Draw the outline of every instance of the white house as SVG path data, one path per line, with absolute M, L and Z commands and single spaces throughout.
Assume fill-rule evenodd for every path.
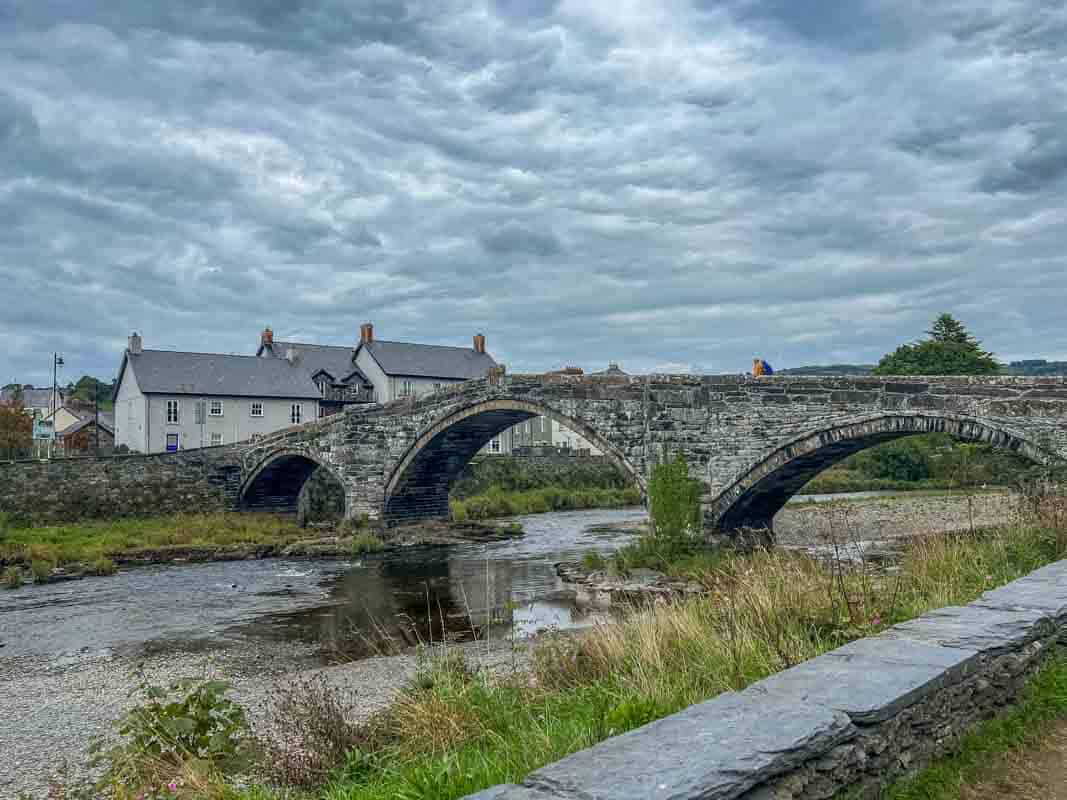
M 276 341 L 270 328 L 263 330 L 256 356 L 145 350 L 140 335 L 133 333 L 123 356 L 115 389 L 115 444 L 140 452 L 161 452 L 232 443 L 311 420 L 353 403 L 384 402 L 434 391 L 445 385 L 485 376 L 497 364 L 485 350 L 485 336 L 476 335 L 471 348 L 415 344 L 374 340 L 372 323 L 363 324 L 356 348 Z

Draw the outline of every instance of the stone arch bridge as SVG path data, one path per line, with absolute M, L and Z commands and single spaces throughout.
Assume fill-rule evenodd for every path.
M 1067 457 L 1067 378 L 976 377 L 870 378 L 775 376 L 634 376 L 501 375 L 448 387 L 428 396 L 380 405 L 348 408 L 344 413 L 280 431 L 258 441 L 172 454 L 97 460 L 106 470 L 135 473 L 134 477 L 100 477 L 99 481 L 121 503 L 120 484 L 137 493 L 137 476 L 161 475 L 175 490 L 156 489 L 156 507 L 167 507 L 173 497 L 243 509 L 294 508 L 303 483 L 320 466 L 333 474 L 345 489 L 347 516 L 367 516 L 390 525 L 447 516 L 449 487 L 469 461 L 495 434 L 536 415 L 545 415 L 582 434 L 645 488 L 652 467 L 664 451 L 684 454 L 703 488 L 702 505 L 705 528 L 724 531 L 769 526 L 774 515 L 813 475 L 857 451 L 902 436 L 939 432 L 1012 450 L 1041 463 Z M 0 510 L 4 507 L 6 489 L 0 488 Z

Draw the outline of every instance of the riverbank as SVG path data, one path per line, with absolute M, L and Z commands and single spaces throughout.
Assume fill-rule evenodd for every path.
M 37 528 L 6 528 L 0 541 L 0 561 L 5 585 L 10 589 L 29 582 L 40 583 L 111 574 L 119 567 L 174 563 L 192 563 L 270 558 L 341 557 L 420 546 L 437 546 L 494 541 L 521 535 L 521 527 L 511 523 L 494 524 L 433 522 L 387 529 L 367 528 L 352 530 L 324 523 L 301 529 L 294 519 L 271 514 L 215 513 L 175 515 L 143 519 L 128 519 Z
M 496 487 L 484 493 L 450 501 L 452 520 L 459 522 L 562 511 L 632 507 L 639 506 L 642 501 L 641 492 L 636 487 L 612 488 L 585 488 L 579 489 L 551 486 L 525 491 L 509 491 Z

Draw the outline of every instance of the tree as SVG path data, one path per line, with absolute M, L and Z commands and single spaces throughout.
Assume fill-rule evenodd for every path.
M 26 412 L 21 400 L 17 397 L 11 401 L 0 403 L 0 453 L 4 453 L 11 457 L 16 457 L 20 451 L 29 451 L 32 446 L 33 420 Z
M 948 314 L 942 314 L 935 320 L 931 329 L 927 332 L 930 338 L 915 343 L 902 345 L 893 352 L 884 356 L 873 371 L 874 375 L 981 375 L 998 374 L 1002 369 L 992 354 L 981 348 L 980 342 L 969 333 L 964 325 Z

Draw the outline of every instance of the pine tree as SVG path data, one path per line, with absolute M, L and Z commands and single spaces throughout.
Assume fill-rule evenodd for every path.
M 911 344 L 905 344 L 883 357 L 873 372 L 877 375 L 977 375 L 998 374 L 1002 369 L 991 353 L 981 348 L 979 340 L 972 336 L 965 326 L 949 314 L 942 314 L 935 320 L 931 329 L 927 333 L 930 338 Z

